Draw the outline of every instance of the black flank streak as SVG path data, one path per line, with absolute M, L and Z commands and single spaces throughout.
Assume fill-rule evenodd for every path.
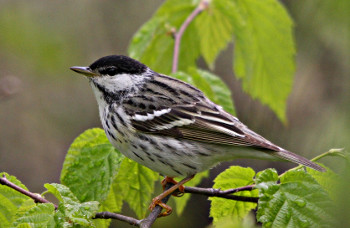
M 168 148 L 169 149 L 174 150 L 176 149 L 172 146 L 168 144 L 164 144 L 164 146 Z
M 144 161 L 144 159 L 138 155 L 138 154 L 133 151 L 132 151 L 135 156 L 136 156 L 140 159 Z
M 196 170 L 196 167 L 193 166 L 185 163 L 181 163 L 185 166 L 186 166 L 191 169 Z
M 106 118 L 105 123 L 108 129 L 110 129 L 109 123 L 108 122 L 108 118 L 107 120 Z
M 116 139 L 116 138 L 112 133 L 111 136 L 115 141 Z
M 158 159 L 159 161 L 165 165 L 168 165 L 166 164 L 168 163 L 163 160 L 162 159 Z
M 176 151 L 178 150 L 174 150 L 173 153 L 178 156 L 182 156 Z
M 155 153 L 154 155 L 159 159 L 163 159 L 164 158 L 160 155 Z
M 120 135 L 124 136 L 124 133 L 119 130 L 116 124 L 115 119 L 113 114 L 111 117 L 112 126 L 117 130 L 115 131 L 118 131 Z
M 173 168 L 174 171 L 180 175 L 182 175 L 182 173 L 177 170 Z
M 126 124 L 124 120 L 125 119 L 122 119 L 120 115 L 116 112 L 117 117 L 124 126 L 126 126 Z
M 142 140 L 147 141 L 149 140 L 149 138 L 141 134 L 137 136 Z
M 147 151 L 147 147 L 141 144 L 139 146 L 143 151 Z
M 157 150 L 161 150 L 161 149 L 156 141 L 155 141 L 151 139 L 149 139 L 150 144 L 152 144 Z
M 107 134 L 111 136 L 114 140 L 117 140 L 115 136 L 109 131 L 107 129 Z

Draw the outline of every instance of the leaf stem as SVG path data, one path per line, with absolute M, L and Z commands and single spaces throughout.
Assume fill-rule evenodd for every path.
M 317 156 L 310 160 L 312 161 L 316 161 L 324 157 L 329 156 L 334 156 L 334 155 L 343 157 L 343 158 L 347 157 L 342 153 L 343 151 L 343 149 L 330 149 L 330 150 L 321 154 Z
M 209 4 L 209 0 L 202 0 L 199 4 L 186 19 L 182 25 L 181 26 L 178 32 L 174 34 L 175 40 L 174 50 L 172 68 L 172 73 L 176 73 L 178 69 L 178 62 L 180 45 L 181 39 L 185 30 L 198 14 L 202 12 L 203 10 L 207 8 Z

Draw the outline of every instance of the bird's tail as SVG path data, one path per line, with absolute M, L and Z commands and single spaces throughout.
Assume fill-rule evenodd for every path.
M 301 156 L 285 150 L 281 151 L 273 152 L 272 155 L 279 158 L 302 165 L 309 167 L 313 169 L 321 172 L 325 172 L 326 170 L 326 169 L 313 162 L 312 162 L 305 158 Z

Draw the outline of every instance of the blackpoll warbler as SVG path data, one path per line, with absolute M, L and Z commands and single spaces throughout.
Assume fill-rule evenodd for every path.
M 238 158 L 281 159 L 304 165 L 319 171 L 325 171 L 322 167 L 300 156 L 290 152 L 272 143 L 248 128 L 236 118 L 208 99 L 201 91 L 189 84 L 171 77 L 153 71 L 145 65 L 129 57 L 118 55 L 111 55 L 99 59 L 88 67 L 70 67 L 73 71 L 87 76 L 97 100 L 102 125 L 110 142 L 122 153 L 127 157 L 153 170 L 169 177 L 184 176 L 188 177 L 214 166 L 219 162 L 231 160 Z

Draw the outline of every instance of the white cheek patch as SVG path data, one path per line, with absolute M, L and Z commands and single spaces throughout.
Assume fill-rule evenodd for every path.
M 124 90 L 130 88 L 134 86 L 134 83 L 130 75 L 126 74 L 119 74 L 121 75 L 113 76 L 102 76 L 98 78 L 97 77 L 97 82 L 101 85 L 102 85 L 109 91 L 117 91 Z

